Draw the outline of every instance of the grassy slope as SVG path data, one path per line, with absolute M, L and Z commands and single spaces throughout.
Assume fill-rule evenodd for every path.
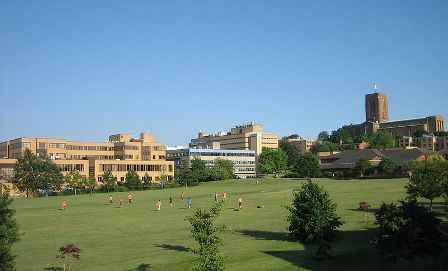
M 333 243 L 335 259 L 325 262 L 315 262 L 310 259 L 316 248 L 289 241 L 285 234 L 287 210 L 281 206 L 290 204 L 292 196 L 292 189 L 303 181 L 291 180 L 262 180 L 256 185 L 254 180 L 246 181 L 231 181 L 207 183 L 196 187 L 134 192 L 135 202 L 130 205 L 126 203 L 122 209 L 108 205 L 108 194 L 24 199 L 16 199 L 15 204 L 20 230 L 25 233 L 21 241 L 16 244 L 14 248 L 18 270 L 42 270 L 46 267 L 61 265 L 61 260 L 54 258 L 60 246 L 70 242 L 76 243 L 81 249 L 81 260 L 76 263 L 75 270 L 131 270 L 144 263 L 151 266 L 150 270 L 188 270 L 192 265 L 193 255 L 185 250 L 195 245 L 189 237 L 189 225 L 184 216 L 193 212 L 185 208 L 178 196 L 180 191 L 184 191 L 186 196 L 192 196 L 194 207 L 210 207 L 213 203 L 213 193 L 227 191 L 230 195 L 218 222 L 227 224 L 235 232 L 223 234 L 225 245 L 223 251 L 226 257 L 227 270 L 363 270 L 420 269 L 433 269 L 442 263 L 416 261 L 411 265 L 401 262 L 394 266 L 381 264 L 374 255 L 374 250 L 368 245 L 369 229 L 373 227 L 372 223 L 364 223 L 364 213 L 355 210 L 359 201 L 367 201 L 375 208 L 383 201 L 393 201 L 404 197 L 405 180 L 377 180 L 361 181 L 357 180 L 339 181 L 320 179 L 319 183 L 324 185 L 338 205 L 338 213 L 345 222 L 340 237 Z M 244 198 L 244 209 L 238 213 L 232 209 L 237 205 L 236 199 L 239 194 Z M 161 198 L 164 204 L 161 212 L 155 212 L 155 202 Z M 67 199 L 68 207 L 65 211 L 58 210 L 61 199 Z M 113 193 L 115 202 L 121 196 L 125 201 L 127 193 Z M 168 199 L 171 194 L 174 199 L 174 207 L 168 207 Z M 257 205 L 265 205 L 263 209 L 256 208 Z

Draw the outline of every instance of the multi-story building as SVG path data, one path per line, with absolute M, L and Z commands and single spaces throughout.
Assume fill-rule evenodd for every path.
M 191 161 L 195 158 L 199 158 L 205 162 L 206 166 L 211 167 L 214 165 L 216 159 L 230 160 L 234 166 L 234 175 L 238 178 L 252 178 L 256 176 L 255 155 L 255 151 L 251 150 L 234 150 L 212 149 L 184 148 L 180 149 L 167 149 L 167 160 L 174 162 L 175 168 L 179 168 L 184 160 L 191 166 Z
M 413 147 L 420 148 L 435 151 L 444 151 L 448 150 L 448 136 L 423 135 L 422 137 L 404 137 L 397 140 L 397 146 L 406 148 Z
M 141 178 L 147 173 L 153 181 L 157 181 L 162 174 L 166 175 L 170 180 L 174 174 L 174 168 L 173 161 L 166 161 L 166 144 L 154 142 L 154 135 L 149 133 L 142 133 L 139 138 L 133 138 L 128 134 L 121 134 L 111 135 L 108 142 L 91 142 L 69 141 L 63 139 L 49 138 L 20 138 L 0 143 L 0 179 L 9 180 L 12 176 L 12 169 L 16 159 L 21 157 L 24 151 L 28 149 L 38 156 L 47 156 L 51 159 L 59 166 L 64 174 L 71 170 L 77 170 L 84 176 L 91 176 L 95 177 L 97 181 L 101 181 L 104 171 L 111 170 L 117 181 L 124 181 L 126 173 L 131 170 L 136 171 Z
M 226 133 L 222 132 L 212 135 L 206 135 L 203 131 L 199 132 L 198 138 L 191 139 L 190 148 L 216 149 L 237 150 L 251 150 L 255 151 L 256 158 L 261 153 L 263 147 L 270 148 L 278 148 L 278 136 L 274 134 L 265 133 L 261 124 L 250 123 L 249 124 L 238 126 L 231 128 L 231 131 Z
M 315 145 L 317 141 L 313 140 L 309 140 L 303 139 L 299 137 L 300 138 L 291 138 L 287 139 L 288 142 L 297 148 L 298 152 L 302 154 L 311 151 L 313 146 Z
M 352 124 L 341 127 L 348 132 L 353 137 L 364 135 L 369 135 L 381 131 L 386 131 L 395 137 L 412 136 L 416 131 L 421 130 L 425 131 L 431 134 L 437 132 L 444 131 L 444 119 L 442 115 L 437 115 L 419 118 L 394 121 L 389 121 L 388 100 L 387 95 L 382 93 L 375 93 L 371 94 L 367 94 L 365 98 L 366 117 L 366 121 L 360 124 Z

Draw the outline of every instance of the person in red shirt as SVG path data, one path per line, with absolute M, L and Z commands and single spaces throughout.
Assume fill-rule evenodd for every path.
M 122 198 L 119 198 L 118 203 L 119 207 L 121 208 L 123 206 L 123 202 Z
M 67 205 L 65 200 L 64 199 L 61 203 L 61 209 L 64 210 L 66 209 Z
M 109 197 L 109 204 L 113 204 L 113 199 L 111 194 Z
M 159 199 L 156 204 L 157 208 L 157 211 L 160 211 L 161 209 L 162 203 L 160 199 Z
M 181 200 L 184 201 L 184 193 L 182 192 L 181 191 L 180 196 Z

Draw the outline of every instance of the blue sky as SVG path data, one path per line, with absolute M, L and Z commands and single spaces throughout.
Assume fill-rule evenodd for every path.
M 389 109 L 391 120 L 441 114 L 448 118 L 448 1 L 260 1 L 38 1 L 0 1 L 0 141 L 21 137 L 56 137 L 71 140 L 106 141 L 108 135 L 121 132 L 135 135 L 152 127 L 157 139 L 170 145 L 185 145 L 202 129 L 208 132 L 226 131 L 238 124 L 252 121 L 264 124 L 265 130 L 282 136 L 297 133 L 306 138 L 315 138 L 320 130 L 334 130 L 344 124 L 356 123 L 364 121 L 364 94 L 371 92 L 374 84 L 389 95 Z

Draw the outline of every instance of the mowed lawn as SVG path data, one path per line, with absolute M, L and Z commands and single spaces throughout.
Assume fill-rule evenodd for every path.
M 108 205 L 108 194 L 37 198 L 20 198 L 15 200 L 16 217 L 24 236 L 14 247 L 17 270 L 41 270 L 62 265 L 62 261 L 56 258 L 58 248 L 67 243 L 75 243 L 81 250 L 81 259 L 75 263 L 74 270 L 189 270 L 194 263 L 194 255 L 187 249 L 196 245 L 189 236 L 190 226 L 185 217 L 198 207 L 207 208 L 213 206 L 213 193 L 228 191 L 228 198 L 218 222 L 228 225 L 232 232 L 223 233 L 226 270 L 433 270 L 444 270 L 446 260 L 431 261 L 400 262 L 394 265 L 384 265 L 378 259 L 373 248 L 368 244 L 374 222 L 364 222 L 365 213 L 356 210 L 360 201 L 367 201 L 376 209 L 382 201 L 396 201 L 405 196 L 406 179 L 382 180 L 339 180 L 319 179 L 315 181 L 324 186 L 338 205 L 338 213 L 344 222 L 342 232 L 332 244 L 335 258 L 325 262 L 315 262 L 312 257 L 316 250 L 315 246 L 306 246 L 288 239 L 286 233 L 287 222 L 285 218 L 289 212 L 282 206 L 291 204 L 293 188 L 298 187 L 304 180 L 260 179 L 258 184 L 253 180 L 228 181 L 205 183 L 195 187 L 132 192 L 135 199 L 131 205 L 126 202 L 127 192 L 113 193 L 115 205 Z M 238 194 L 243 198 L 244 203 L 242 211 L 235 211 Z M 193 199 L 193 210 L 186 209 L 186 199 L 189 195 Z M 163 205 L 161 212 L 155 211 L 155 204 L 158 199 L 162 199 Z M 59 202 L 64 199 L 69 207 L 64 211 L 59 210 Z M 123 208 L 117 208 L 116 202 L 121 196 L 125 203 Z M 174 207 L 167 206 L 170 194 L 174 200 Z M 185 194 L 185 201 L 181 203 L 179 195 L 182 190 Z M 261 204 L 265 208 L 256 208 Z

